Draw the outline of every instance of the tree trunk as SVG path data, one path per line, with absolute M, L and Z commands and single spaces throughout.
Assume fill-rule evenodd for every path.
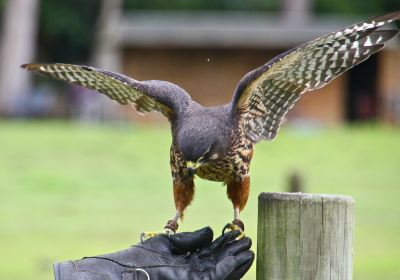
M 38 0 L 9 0 L 6 5 L 3 25 L 3 29 L 0 44 L 0 115 L 13 116 L 23 115 L 25 111 L 24 105 L 31 90 L 31 83 L 30 76 L 27 71 L 23 71 L 18 67 L 22 64 L 32 62 L 35 54 L 36 47 Z
M 96 34 L 91 64 L 99 68 L 117 72 L 121 72 L 120 60 L 120 56 L 118 48 L 118 35 L 112 32 L 116 29 L 115 25 L 119 24 L 122 8 L 122 0 L 101 0 L 101 8 L 97 24 L 98 28 Z M 96 95 L 83 93 L 82 98 L 82 103 L 80 107 L 79 118 L 85 121 L 98 121 L 123 118 L 120 105 L 113 102 L 108 98 L 99 94 Z

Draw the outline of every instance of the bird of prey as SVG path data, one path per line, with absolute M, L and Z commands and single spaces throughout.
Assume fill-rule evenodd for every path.
M 386 42 L 398 34 L 399 29 L 382 30 L 381 27 L 400 18 L 400 10 L 362 22 L 313 40 L 283 53 L 256 69 L 248 73 L 239 81 L 230 103 L 216 107 L 204 107 L 192 100 L 188 93 L 180 87 L 169 82 L 155 80 L 139 81 L 120 74 L 87 66 L 64 64 L 26 64 L 22 67 L 54 78 L 95 90 L 122 104 L 132 104 L 141 114 L 153 111 L 161 112 L 170 121 L 172 133 L 172 144 L 170 152 L 170 163 L 173 182 L 173 193 L 176 211 L 172 219 L 168 221 L 165 227 L 166 231 L 173 233 L 177 230 L 179 220 L 194 197 L 194 180 L 195 176 L 208 180 L 222 182 L 227 186 L 227 195 L 233 205 L 234 218 L 229 228 L 244 231 L 244 225 L 239 216 L 246 204 L 249 196 L 250 180 L 249 170 L 255 144 L 263 140 L 273 140 L 276 136 L 283 119 L 303 93 L 321 88 L 349 69 L 357 65 L 383 48 Z

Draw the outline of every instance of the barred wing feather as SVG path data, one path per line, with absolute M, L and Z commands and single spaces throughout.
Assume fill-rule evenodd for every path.
M 400 11 L 374 18 L 365 22 L 356 24 L 326 36 L 316 39 L 284 53 L 244 76 L 238 85 L 232 101 L 233 113 L 239 116 L 240 122 L 247 136 L 255 143 L 265 139 L 270 140 L 275 138 L 284 117 L 304 92 L 320 88 L 324 86 L 349 69 L 357 65 L 384 47 L 384 43 L 398 34 L 398 30 L 377 30 L 382 26 L 400 18 Z
M 131 104 L 141 113 L 145 113 L 153 111 L 157 111 L 163 113 L 166 117 L 170 118 L 173 112 L 178 107 L 177 101 L 185 102 L 190 99 L 189 95 L 176 85 L 162 81 L 148 81 L 140 82 L 120 74 L 87 66 L 55 63 L 56 64 L 28 64 L 22 65 L 23 68 L 32 71 L 77 85 L 85 87 L 99 92 L 123 105 L 127 104 Z

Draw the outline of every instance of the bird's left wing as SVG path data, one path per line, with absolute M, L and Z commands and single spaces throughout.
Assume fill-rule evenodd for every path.
M 384 43 L 398 34 L 398 30 L 377 30 L 382 26 L 400 18 L 400 11 L 397 12 L 374 18 L 364 22 L 356 24 L 321 38 L 316 39 L 284 53 L 244 76 L 239 83 L 231 103 L 232 114 L 239 119 L 240 124 L 247 136 L 253 143 L 266 139 L 271 140 L 275 138 L 284 117 L 304 92 L 320 88 L 329 83 L 335 78 L 349 69 L 365 60 L 371 55 L 384 48 Z
M 153 111 L 161 112 L 165 116 L 170 119 L 173 113 L 184 109 L 191 99 L 189 95 L 181 88 L 174 84 L 163 81 L 138 81 L 120 74 L 87 66 L 57 63 L 51 64 L 39 64 L 34 63 L 21 65 L 22 68 L 74 84 L 82 86 L 99 92 L 123 105 L 127 104 L 131 104 L 141 113 L 145 113 Z

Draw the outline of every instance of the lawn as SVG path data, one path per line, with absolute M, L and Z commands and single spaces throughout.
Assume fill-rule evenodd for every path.
M 19 279 L 52 279 L 52 262 L 116 251 L 138 242 L 140 231 L 160 230 L 174 212 L 169 165 L 170 134 L 167 127 L 146 128 L 134 126 L 108 125 L 104 126 L 41 122 L 0 122 L 0 279 L 14 280 Z M 380 126 L 363 126 L 338 128 L 329 130 L 287 128 L 281 132 L 276 141 L 257 144 L 251 171 L 252 177 L 252 190 L 250 199 L 242 217 L 246 225 L 246 234 L 256 240 L 257 195 L 263 191 L 286 191 L 287 176 L 294 169 L 302 174 L 307 192 L 318 193 L 346 194 L 353 196 L 356 202 L 356 219 L 354 261 L 355 279 L 371 280 L 376 279 L 394 280 L 400 278 L 400 131 Z M 210 224 L 218 234 L 226 222 L 232 219 L 231 203 L 226 199 L 225 188 L 218 184 L 197 179 L 197 192 L 193 205 L 186 211 L 186 218 L 179 228 L 183 231 L 190 231 Z M 244 279 L 255 279 L 255 265 Z

